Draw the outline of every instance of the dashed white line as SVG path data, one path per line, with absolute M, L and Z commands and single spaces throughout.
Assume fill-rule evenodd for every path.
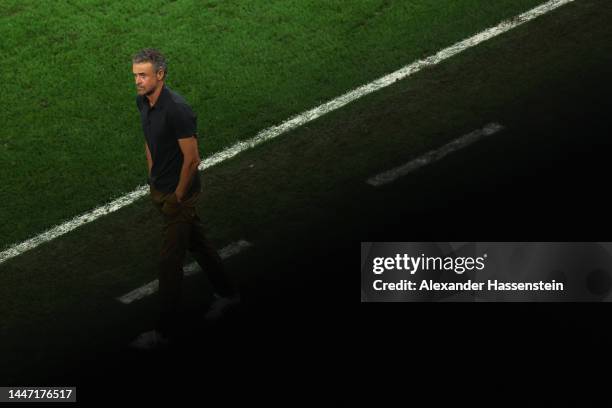
M 405 66 L 396 71 L 357 88 L 314 108 L 290 118 L 280 124 L 261 131 L 251 139 L 239 142 L 228 148 L 202 161 L 198 169 L 202 170 L 211 167 L 257 145 L 301 126 L 364 96 L 384 88 L 399 80 L 405 79 L 427 67 L 436 65 L 470 48 L 506 32 L 575 0 L 551 0 L 526 12 L 498 24 L 442 50 L 433 55 Z M 26 252 L 44 243 L 52 240 L 96 219 L 113 212 L 136 201 L 147 193 L 148 185 L 138 187 L 133 191 L 113 201 L 52 228 L 32 238 L 20 243 L 15 244 L 0 253 L 0 264 L 10 259 Z
M 451 153 L 467 146 L 479 140 L 484 137 L 492 135 L 498 132 L 505 127 L 497 123 L 491 123 L 480 129 L 476 130 L 456 139 L 440 148 L 427 153 L 402 165 L 381 173 L 366 180 L 366 183 L 376 187 L 388 184 L 403 176 L 404 176 L 417 169 L 439 160 Z
M 153 294 L 159 290 L 159 282 L 157 278 L 155 280 L 148 283 L 117 298 L 118 301 L 125 304 L 129 304 L 145 297 Z M 243 250 L 253 245 L 246 240 L 240 240 L 228 245 L 220 250 L 219 254 L 223 260 L 239 253 Z M 194 262 L 184 267 L 184 276 L 186 277 L 194 275 L 200 272 L 201 270 L 197 263 Z

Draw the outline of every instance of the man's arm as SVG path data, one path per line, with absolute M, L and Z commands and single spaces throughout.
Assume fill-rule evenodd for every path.
M 150 176 L 153 163 L 150 151 L 148 147 L 148 145 L 145 140 L 145 149 L 148 167 L 148 174 L 150 178 Z
M 200 158 L 196 136 L 191 137 L 178 139 L 179 146 L 183 155 L 183 163 L 178 184 L 175 193 L 178 202 L 180 202 L 191 185 L 194 176 L 198 170 L 198 166 L 200 162 Z

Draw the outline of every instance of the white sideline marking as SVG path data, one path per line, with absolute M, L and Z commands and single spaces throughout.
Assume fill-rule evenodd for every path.
M 439 160 L 451 153 L 467 146 L 477 141 L 486 136 L 492 135 L 505 128 L 501 125 L 496 123 L 491 123 L 480 129 L 476 130 L 458 138 L 435 150 L 430 151 L 419 157 L 407 163 L 392 169 L 376 175 L 366 180 L 366 183 L 376 187 L 390 183 L 399 178 L 419 168 Z
M 124 295 L 117 298 L 121 303 L 128 304 L 153 294 L 159 289 L 159 283 L 158 278 Z M 230 244 L 220 250 L 219 254 L 223 260 L 237 254 L 246 248 L 250 247 L 252 244 L 244 240 L 240 240 Z M 193 262 L 183 268 L 185 277 L 194 275 L 202 271 L 196 262 Z
M 238 142 L 232 146 L 207 158 L 200 163 L 199 170 L 203 170 L 226 160 L 265 141 L 272 139 L 318 118 L 325 114 L 340 108 L 364 96 L 386 87 L 399 80 L 405 79 L 427 67 L 433 66 L 470 48 L 497 36 L 575 0 L 551 0 L 513 18 L 504 21 L 473 36 L 463 40 L 424 59 L 416 61 L 401 68 L 396 71 L 357 88 L 312 109 L 292 117 L 280 124 L 263 130 L 249 140 Z M 106 215 L 132 203 L 145 195 L 149 189 L 146 184 L 138 187 L 133 191 L 107 204 L 67 221 L 23 242 L 14 245 L 0 253 L 0 264 L 8 260 L 71 231 L 102 216 Z

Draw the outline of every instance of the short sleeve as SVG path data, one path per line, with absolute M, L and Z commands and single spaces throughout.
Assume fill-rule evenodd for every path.
M 195 135 L 197 138 L 197 119 L 196 115 L 188 105 L 184 104 L 176 104 L 171 114 L 172 115 L 171 120 L 174 130 L 176 139 L 188 138 Z

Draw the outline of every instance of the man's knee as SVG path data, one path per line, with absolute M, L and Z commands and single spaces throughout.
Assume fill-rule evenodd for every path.
M 177 268 L 181 266 L 182 258 L 179 254 L 175 253 L 161 253 L 159 262 L 161 270 L 168 270 L 170 271 Z

